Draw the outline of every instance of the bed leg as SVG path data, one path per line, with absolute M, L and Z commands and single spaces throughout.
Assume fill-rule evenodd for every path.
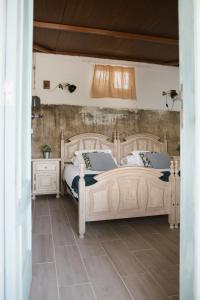
M 175 227 L 174 226 L 174 224 L 170 224 L 170 228 L 172 231 Z
M 81 164 L 80 167 L 80 172 L 79 189 L 79 224 L 79 238 L 83 239 L 84 238 L 85 230 L 85 215 L 86 197 L 85 183 L 84 176 L 84 168 L 85 168 L 83 164 Z
M 84 217 L 79 215 L 79 238 L 82 239 L 84 238 L 85 230 L 85 219 L 83 218 Z

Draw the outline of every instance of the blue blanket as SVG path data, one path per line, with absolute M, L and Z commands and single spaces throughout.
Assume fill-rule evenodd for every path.
M 85 185 L 88 186 L 89 186 L 97 182 L 94 178 L 97 174 L 88 174 L 84 176 L 85 181 Z M 80 176 L 76 176 L 73 180 L 72 184 L 72 188 L 78 195 L 78 189 Z

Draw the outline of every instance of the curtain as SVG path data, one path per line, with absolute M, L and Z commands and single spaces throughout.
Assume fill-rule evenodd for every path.
M 92 98 L 102 98 L 106 97 L 126 99 L 136 99 L 135 76 L 135 69 L 131 67 L 112 66 L 108 65 L 95 65 L 91 93 Z

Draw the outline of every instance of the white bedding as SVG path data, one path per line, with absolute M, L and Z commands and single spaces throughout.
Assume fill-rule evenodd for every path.
M 63 180 L 66 181 L 67 184 L 70 188 L 73 194 L 77 199 L 78 195 L 72 188 L 72 184 L 73 180 L 76 176 L 79 176 L 80 171 L 78 166 L 74 166 L 73 164 L 67 164 L 66 166 L 65 164 L 63 175 Z M 101 171 L 93 171 L 85 169 L 85 174 L 99 174 L 103 172 Z M 170 169 L 155 169 L 158 171 L 162 172 L 166 171 L 170 171 Z M 120 167 L 120 168 L 127 167 L 135 167 L 133 166 L 123 164 L 125 165 L 121 166 Z
M 126 167 L 141 167 L 139 166 L 135 166 L 128 164 L 124 164 L 120 166 L 121 168 Z M 166 168 L 168 169 L 154 169 L 160 172 L 165 172 L 169 171 L 170 172 L 171 171 L 170 168 Z
M 72 192 L 75 197 L 78 197 L 77 193 L 72 189 L 72 185 L 73 179 L 77 176 L 79 176 L 80 171 L 78 166 L 74 166 L 73 164 L 67 164 L 66 166 L 65 164 L 63 175 L 63 180 L 66 181 L 67 184 L 70 188 Z M 93 171 L 85 169 L 85 174 L 99 174 L 102 172 L 98 171 Z

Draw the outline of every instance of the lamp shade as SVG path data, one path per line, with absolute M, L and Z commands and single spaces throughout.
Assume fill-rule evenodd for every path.
M 72 84 L 73 85 L 68 85 L 68 89 L 70 93 L 72 93 L 76 90 L 76 86 Z

